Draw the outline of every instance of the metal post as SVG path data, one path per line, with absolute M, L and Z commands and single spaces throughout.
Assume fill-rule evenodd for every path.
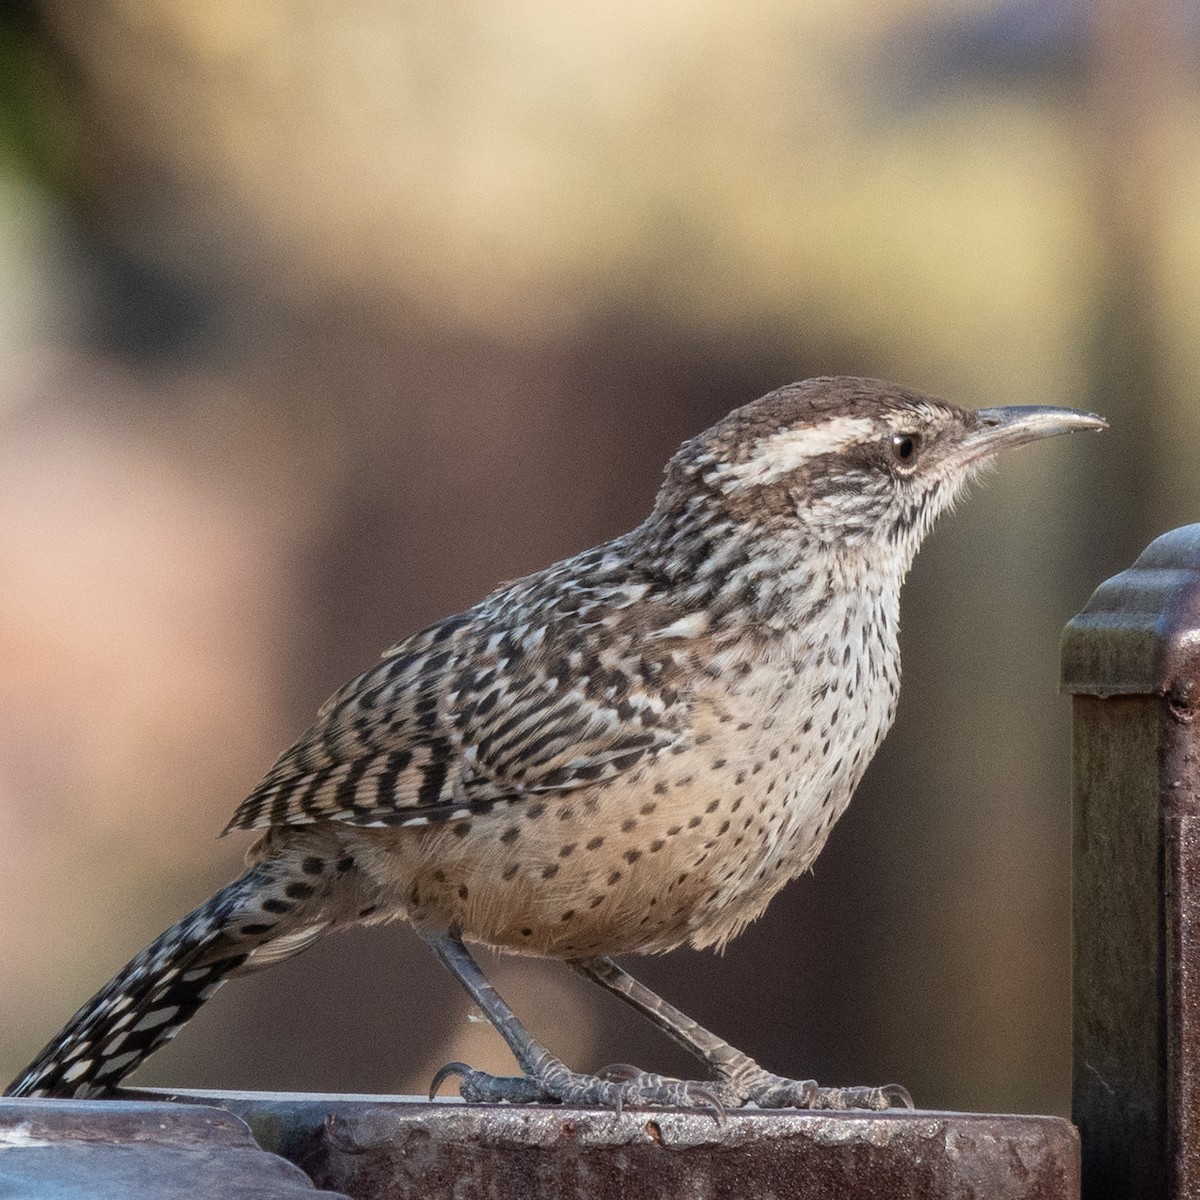
M 1062 687 L 1074 696 L 1074 1056 L 1073 1115 L 1082 1139 L 1084 1200 L 1184 1200 L 1200 1193 L 1200 800 L 1200 523 L 1156 538 L 1131 568 L 1101 585 L 1082 612 L 1067 627 L 1063 642 Z

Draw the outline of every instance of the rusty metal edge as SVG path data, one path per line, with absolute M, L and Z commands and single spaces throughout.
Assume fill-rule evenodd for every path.
M 690 1197 L 702 1180 L 714 1195 L 753 1194 L 752 1184 L 783 1197 L 909 1195 L 982 1195 L 1024 1200 L 1078 1200 L 1080 1149 L 1077 1131 L 1066 1119 L 1046 1116 L 894 1110 L 883 1113 L 734 1110 L 720 1125 L 710 1114 L 675 1110 L 626 1110 L 570 1109 L 559 1106 L 468 1105 L 458 1101 L 406 1097 L 169 1090 L 158 1094 L 173 1100 L 224 1104 L 248 1122 L 261 1144 L 303 1167 L 318 1183 L 362 1196 L 500 1196 L 542 1189 L 548 1194 L 627 1195 L 631 1180 L 653 1178 L 661 1196 Z
M 0 1189 L 5 1195 L 56 1196 L 63 1194 L 118 1198 L 133 1194 L 173 1196 L 219 1194 L 234 1197 L 326 1197 L 330 1200 L 348 1200 L 344 1193 L 319 1189 L 300 1165 L 260 1145 L 246 1121 L 223 1105 L 122 1099 L 94 1100 L 0 1097 Z

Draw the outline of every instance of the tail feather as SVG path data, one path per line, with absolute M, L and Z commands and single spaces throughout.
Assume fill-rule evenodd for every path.
M 304 948 L 326 927 L 326 919 L 306 920 L 295 910 L 281 928 L 280 903 L 271 897 L 281 879 L 271 863 L 263 863 L 250 869 L 157 938 L 76 1013 L 74 1017 L 5 1091 L 6 1096 L 91 1098 L 107 1094 L 149 1055 L 171 1039 L 230 976 L 256 966 L 256 949 L 264 960 L 277 961 Z

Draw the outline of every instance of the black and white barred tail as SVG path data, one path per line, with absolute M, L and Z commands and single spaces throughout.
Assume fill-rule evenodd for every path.
M 277 898 L 286 872 L 270 861 L 254 866 L 154 940 L 86 1004 L 5 1091 L 6 1096 L 91 1098 L 108 1094 L 149 1055 L 169 1041 L 229 977 L 288 958 L 309 944 L 327 926 L 327 919 L 307 920 L 296 904 Z

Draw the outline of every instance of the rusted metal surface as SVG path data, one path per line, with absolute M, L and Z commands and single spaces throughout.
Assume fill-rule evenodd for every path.
M 1200 524 L 1157 538 L 1132 568 L 1102 585 L 1064 634 L 1063 684 L 1074 696 L 1074 1059 L 1073 1114 L 1082 1136 L 1084 1199 L 1179 1200 L 1200 1195 L 1200 936 L 1200 742 Z
M 721 1197 L 784 1200 L 968 1200 L 1078 1200 L 1078 1139 L 1072 1126 L 1060 1118 L 900 1111 L 880 1113 L 733 1112 L 720 1127 L 711 1115 L 679 1112 L 570 1110 L 552 1106 L 486 1106 L 408 1098 L 164 1092 L 224 1105 L 247 1121 L 261 1145 L 296 1162 L 321 1186 L 337 1189 L 358 1200 L 508 1200 L 525 1197 L 601 1200 L 698 1200 Z
M 336 1193 L 317 1191 L 308 1176 L 284 1159 L 259 1148 L 243 1121 L 219 1107 L 124 1101 L 75 1101 L 0 1099 L 0 1196 L 34 1200 L 200 1200 L 335 1200 Z

